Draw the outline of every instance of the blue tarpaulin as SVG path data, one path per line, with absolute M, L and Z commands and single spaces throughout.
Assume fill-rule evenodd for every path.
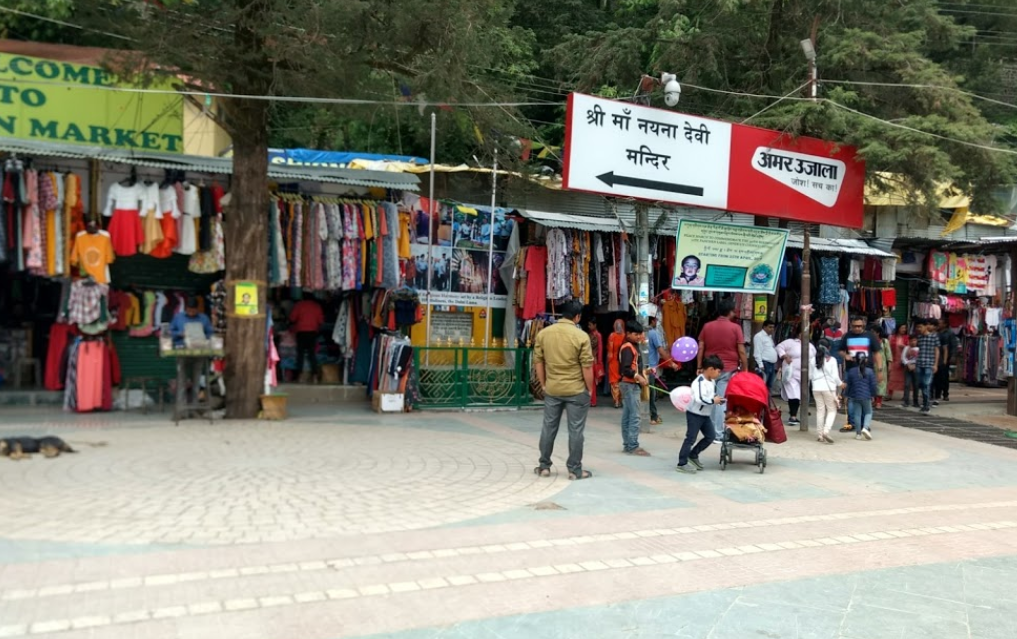
M 412 156 L 392 155 L 354 152 L 327 151 L 307 149 L 269 149 L 269 164 L 274 165 L 297 166 L 332 168 L 346 168 L 353 160 L 386 161 L 409 162 L 419 164 L 428 164 L 426 159 Z

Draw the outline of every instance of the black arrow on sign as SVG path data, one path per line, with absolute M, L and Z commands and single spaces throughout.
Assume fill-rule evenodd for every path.
M 677 193 L 695 196 L 703 196 L 704 189 L 701 187 L 650 180 L 618 175 L 616 176 L 613 171 L 597 176 L 597 178 L 606 184 L 613 187 L 615 184 L 647 189 Z

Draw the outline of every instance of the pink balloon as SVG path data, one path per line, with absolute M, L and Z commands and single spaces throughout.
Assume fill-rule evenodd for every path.
M 685 412 L 692 399 L 692 392 L 690 387 L 686 386 L 673 388 L 670 392 L 670 399 L 675 408 L 681 412 Z
M 674 342 L 671 348 L 671 353 L 672 357 L 675 361 L 684 363 L 694 360 L 698 353 L 698 344 L 696 340 L 690 337 L 686 336 L 678 339 Z

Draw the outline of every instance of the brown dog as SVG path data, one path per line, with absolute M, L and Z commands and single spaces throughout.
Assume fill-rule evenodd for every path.
M 62 453 L 73 453 L 77 452 L 62 439 L 55 436 L 46 436 L 41 438 L 30 437 L 13 437 L 0 439 L 0 456 L 6 456 L 13 460 L 28 459 L 34 453 L 40 453 L 47 458 L 53 458 L 58 456 Z

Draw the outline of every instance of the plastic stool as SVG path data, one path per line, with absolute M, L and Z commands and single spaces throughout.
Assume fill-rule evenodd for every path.
M 136 387 L 142 392 L 143 396 L 147 397 L 147 388 L 151 385 L 157 396 L 159 411 L 163 413 L 164 407 L 164 391 L 165 381 L 161 379 L 153 377 L 131 377 L 125 379 L 121 387 L 120 392 L 125 394 L 124 401 L 124 411 L 130 410 L 128 406 L 129 396 L 129 392 L 132 387 Z M 143 397 L 141 409 L 142 414 L 147 414 L 148 408 Z

